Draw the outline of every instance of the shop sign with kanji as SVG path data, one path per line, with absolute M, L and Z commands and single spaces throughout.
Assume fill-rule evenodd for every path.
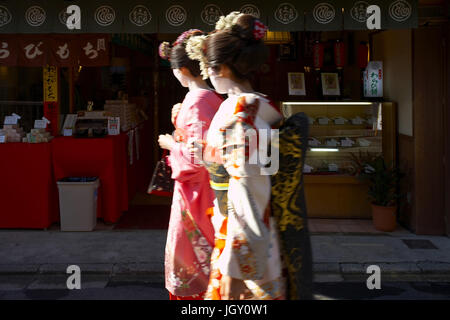
M 58 71 L 57 67 L 51 66 L 47 66 L 43 69 L 44 101 L 45 102 L 57 102 L 58 100 Z
M 364 73 L 364 97 L 383 97 L 383 63 L 380 61 L 370 61 Z
M 110 35 L 100 35 L 80 35 L 76 36 L 72 35 L 19 35 L 0 35 L 0 65 L 11 66 L 25 66 L 42 67 L 49 65 L 60 67 L 94 66 L 105 66 L 109 65 Z

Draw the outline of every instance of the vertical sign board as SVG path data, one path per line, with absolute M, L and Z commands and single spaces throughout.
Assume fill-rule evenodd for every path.
M 58 133 L 59 114 L 58 95 L 58 68 L 53 66 L 47 66 L 43 68 L 43 87 L 44 94 L 43 98 L 44 102 L 44 117 L 48 119 L 50 122 L 47 127 L 47 131 L 52 132 L 50 133 L 55 137 Z
M 364 97 L 383 97 L 383 63 L 380 61 L 370 61 L 364 73 Z

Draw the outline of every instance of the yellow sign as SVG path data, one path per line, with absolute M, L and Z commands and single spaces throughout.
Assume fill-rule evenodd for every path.
M 57 102 L 58 100 L 58 68 L 53 66 L 47 66 L 43 68 L 43 76 L 44 98 L 44 102 Z

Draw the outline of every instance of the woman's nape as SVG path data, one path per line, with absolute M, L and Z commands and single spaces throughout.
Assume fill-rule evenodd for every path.
M 213 68 L 212 67 L 208 68 L 208 74 L 211 82 L 218 93 L 223 94 L 234 95 L 238 95 L 244 93 L 249 93 L 254 91 L 250 83 L 247 79 L 242 79 L 233 74 L 233 71 L 225 64 L 220 65 L 220 66 Z
M 202 78 L 199 74 L 198 76 L 193 76 L 189 69 L 185 67 L 183 67 L 176 69 L 171 69 L 173 70 L 173 74 L 183 87 L 189 88 L 190 91 L 198 89 L 204 89 L 209 90 L 211 89 L 206 82 Z

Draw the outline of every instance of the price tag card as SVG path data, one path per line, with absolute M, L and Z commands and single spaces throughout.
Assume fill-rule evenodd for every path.
M 331 139 L 327 141 L 326 144 L 326 145 L 331 147 L 335 147 L 339 145 L 339 142 L 334 139 Z
M 17 125 L 18 121 L 18 118 L 15 116 L 6 116 L 4 121 L 4 125 Z
M 72 136 L 73 134 L 73 130 L 71 129 L 64 129 L 63 132 L 63 136 Z
M 328 123 L 330 119 L 325 117 L 321 117 L 323 118 L 319 118 L 318 121 L 320 125 L 328 125 Z
M 345 140 L 341 140 L 341 146 L 346 147 L 352 147 L 355 142 L 350 139 L 343 139 Z
M 34 124 L 34 128 L 37 129 L 46 129 L 47 127 L 47 125 L 48 121 L 46 120 L 35 120 Z
M 336 125 L 343 125 L 345 124 L 347 120 L 344 118 L 341 117 L 337 118 L 334 120 Z
M 311 146 L 315 147 L 320 145 L 321 144 L 320 141 L 314 138 L 310 138 L 308 142 L 309 146 Z
M 338 172 L 338 166 L 335 164 L 329 164 L 328 167 L 330 172 Z
M 120 117 L 109 117 L 108 120 L 108 134 L 111 135 L 119 135 L 120 133 Z
M 0 143 L 6 143 L 6 136 L 2 135 L 0 135 Z
M 356 118 L 352 119 L 352 124 L 356 125 L 360 125 L 362 124 L 364 120 L 358 116 Z

